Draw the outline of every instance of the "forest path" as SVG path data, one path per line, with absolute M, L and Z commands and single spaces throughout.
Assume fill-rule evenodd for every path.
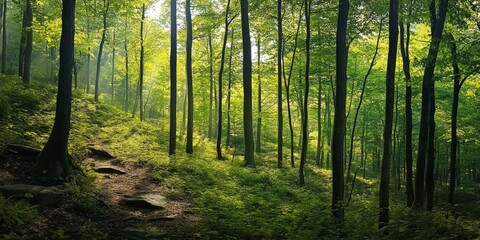
M 100 188 L 101 203 L 109 209 L 108 211 L 112 213 L 111 218 L 98 222 L 98 227 L 107 226 L 113 224 L 112 228 L 109 234 L 110 238 L 114 238 L 125 237 L 121 230 L 127 231 L 127 235 L 139 236 L 139 238 L 157 238 L 161 239 L 164 236 L 169 239 L 189 239 L 194 238 L 195 231 L 189 227 L 194 225 L 199 218 L 192 213 L 193 200 L 184 194 L 173 191 L 167 187 L 163 186 L 161 182 L 152 180 L 149 176 L 154 169 L 149 165 L 142 163 L 123 162 L 113 158 L 105 158 L 102 154 L 96 155 L 94 150 L 86 159 L 82 161 L 82 165 L 90 167 L 99 174 L 94 183 Z M 125 199 L 135 199 L 140 198 L 145 195 L 165 197 L 166 205 L 163 209 L 149 206 L 132 206 L 125 203 Z M 119 224 L 124 226 L 119 229 Z
M 86 180 L 73 179 L 72 183 L 56 186 L 64 191 L 64 198 L 60 203 L 42 208 L 38 208 L 38 216 L 28 224 L 11 229 L 2 229 L 14 238 L 25 239 L 63 238 L 84 239 L 101 239 L 105 236 L 109 239 L 197 239 L 196 233 L 201 231 L 199 223 L 200 218 L 191 211 L 193 204 L 193 199 L 185 193 L 172 190 L 162 184 L 162 181 L 154 181 L 148 176 L 155 170 L 147 164 L 121 161 L 114 158 L 107 158 L 94 154 L 90 149 L 90 154 L 81 163 L 84 169 L 90 169 L 103 173 L 97 173 L 92 183 L 85 182 Z M 33 165 L 40 150 L 32 148 L 31 152 L 8 149 L 0 154 L 0 185 L 24 184 L 37 185 L 40 183 L 29 177 L 26 170 Z M 153 208 L 149 206 L 132 206 L 124 202 L 125 199 L 134 199 L 145 194 L 160 196 L 165 208 Z

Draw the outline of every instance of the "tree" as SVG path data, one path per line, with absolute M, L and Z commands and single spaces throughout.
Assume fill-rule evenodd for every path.
M 449 40 L 451 56 L 451 63 L 453 70 L 453 75 L 454 83 L 452 103 L 451 116 L 451 135 L 450 158 L 450 173 L 449 190 L 448 203 L 452 205 L 454 204 L 454 194 L 455 190 L 457 175 L 457 149 L 458 143 L 457 130 L 458 114 L 459 96 L 461 88 L 466 80 L 474 73 L 480 71 L 480 66 L 478 66 L 471 71 L 466 73 L 462 79 L 461 74 L 459 66 L 458 61 L 457 45 L 453 34 L 449 32 L 444 32 L 448 40 Z
M 31 58 L 33 46 L 33 38 L 32 29 L 33 15 L 32 11 L 31 0 L 26 0 L 23 12 L 23 17 L 21 35 L 19 53 L 19 64 L 18 69 L 19 75 L 23 80 L 24 84 L 29 84 L 30 80 L 30 72 Z
M 217 155 L 217 159 L 222 160 L 225 158 L 222 155 L 221 147 L 222 133 L 222 116 L 223 112 L 222 108 L 223 84 L 223 76 L 225 60 L 225 56 L 228 34 L 229 25 L 233 20 L 233 18 L 229 20 L 230 0 L 228 0 L 225 15 L 225 27 L 223 41 L 221 56 L 220 68 L 219 73 L 219 88 L 218 107 L 217 112 L 218 110 L 217 129 L 217 138 L 216 147 Z
M 305 70 L 306 68 L 305 77 L 305 87 L 303 108 L 302 123 L 302 143 L 301 156 L 299 170 L 300 184 L 304 185 L 305 182 L 304 177 L 304 169 L 306 161 L 306 158 L 308 147 L 308 102 L 310 82 L 310 77 L 309 79 L 310 71 L 310 27 L 311 2 L 311 0 L 305 0 L 305 4 L 306 28 L 306 63 Z
M 112 58 L 111 75 L 111 99 L 112 105 L 114 102 L 114 89 L 115 71 L 115 57 L 116 49 L 115 45 L 116 39 L 116 33 L 114 29 L 113 33 L 112 50 Z
M 257 79 L 258 84 L 257 105 L 258 112 L 257 123 L 257 129 L 255 151 L 258 153 L 262 152 L 261 151 L 261 140 L 262 118 L 262 92 L 261 71 L 261 39 L 260 34 L 258 34 L 257 39 L 257 61 L 258 81 Z
M 395 78 L 396 63 L 398 40 L 398 7 L 399 3 L 398 0 L 390 0 L 389 15 L 389 40 L 388 57 L 386 79 L 386 90 L 385 113 L 385 121 L 383 137 L 383 152 L 381 176 L 380 182 L 379 205 L 380 212 L 379 221 L 379 228 L 382 229 L 388 225 L 389 221 L 389 191 L 390 169 L 390 161 L 392 153 L 392 131 L 394 111 Z M 388 231 L 384 231 L 385 234 Z
M 433 79 L 435 66 L 445 22 L 446 15 L 448 8 L 448 0 L 440 0 L 438 19 L 436 12 L 436 1 L 432 0 L 430 4 L 431 38 L 427 59 L 427 63 L 425 67 L 422 84 L 422 105 L 419 138 L 419 143 L 417 159 L 417 165 L 415 183 L 415 193 L 414 206 L 418 208 L 423 206 L 424 201 L 425 185 L 427 186 L 427 202 L 429 202 L 427 209 L 430 207 L 433 200 L 433 168 L 433 147 L 434 125 L 434 104 L 435 100 L 434 95 L 434 84 Z
M 143 121 L 144 117 L 143 95 L 144 75 L 144 35 L 143 31 L 144 31 L 145 11 L 145 4 L 143 4 L 142 7 L 142 13 L 140 31 L 140 46 L 141 50 L 140 51 L 140 58 L 139 87 L 139 97 L 140 105 L 139 103 L 140 111 L 140 121 Z
M 348 15 L 350 3 L 349 0 L 340 0 L 339 2 L 336 41 L 336 83 L 335 106 L 335 110 L 332 145 L 332 172 L 333 180 L 332 209 L 332 213 L 335 219 L 340 222 L 343 222 L 344 218 L 344 142 L 346 130 L 346 124 L 345 111 L 346 107 L 347 57 L 347 49 L 346 42 Z
M 170 123 L 169 146 L 169 154 L 171 155 L 175 154 L 176 148 L 176 120 L 177 88 L 177 69 L 176 71 L 177 63 L 177 25 L 176 17 L 177 13 L 176 6 L 176 0 L 171 0 L 171 6 L 170 4 L 171 12 L 170 24 L 171 26 L 171 32 L 170 55 Z
M 283 100 L 282 93 L 282 84 L 283 62 L 282 52 L 283 50 L 283 37 L 282 14 L 282 0 L 277 0 L 277 27 L 278 31 L 277 54 L 277 112 L 278 116 L 277 129 L 277 164 L 280 169 L 282 167 L 283 157 L 283 109 L 282 104 Z
M 413 178 L 413 162 L 412 133 L 413 128 L 412 105 L 412 84 L 410 70 L 410 57 L 409 53 L 410 35 L 410 22 L 406 22 L 406 40 L 405 37 L 405 30 L 404 23 L 402 20 L 400 23 L 400 41 L 401 51 L 403 63 L 403 69 L 405 77 L 406 84 L 405 91 L 405 119 L 406 123 L 405 134 L 405 156 L 406 178 L 407 207 L 412 207 L 414 199 Z
M 4 0 L 3 3 L 3 9 L 2 32 L 2 43 L 1 62 L 1 72 L 2 74 L 6 74 L 6 65 L 7 57 L 6 59 L 7 43 L 6 23 L 7 5 L 7 0 Z
M 101 67 L 101 63 L 103 51 L 103 49 L 106 37 L 107 25 L 107 17 L 109 9 L 110 4 L 109 0 L 103 0 L 104 9 L 103 14 L 103 28 L 101 40 L 99 47 L 99 50 L 97 58 L 97 65 L 95 81 L 95 93 L 94 97 L 96 103 L 99 99 L 99 84 Z
M 60 45 L 60 62 L 58 88 L 56 108 L 55 119 L 52 131 L 48 140 L 37 159 L 36 163 L 31 170 L 33 174 L 40 177 L 44 180 L 51 182 L 62 181 L 67 180 L 72 173 L 72 163 L 68 153 L 68 141 L 70 128 L 71 106 L 72 76 L 74 46 L 75 24 L 75 0 L 63 0 L 62 17 L 62 31 Z
M 247 166 L 254 166 L 254 151 L 252 115 L 252 70 L 251 47 L 250 34 L 248 12 L 248 0 L 241 0 L 242 35 L 243 55 L 243 72 L 244 106 L 243 116 L 244 128 L 245 150 L 245 160 Z
M 188 111 L 187 130 L 187 136 L 186 153 L 193 153 L 193 115 L 194 111 L 193 86 L 192 59 L 192 44 L 193 40 L 191 12 L 191 5 L 190 0 L 186 0 L 186 14 L 187 30 L 186 53 L 186 62 L 187 84 Z

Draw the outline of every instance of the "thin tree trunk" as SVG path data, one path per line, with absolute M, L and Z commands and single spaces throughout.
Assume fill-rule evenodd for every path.
M 283 157 L 283 108 L 282 104 L 283 100 L 282 93 L 282 84 L 283 62 L 282 52 L 283 50 L 283 37 L 282 14 L 282 0 L 277 0 L 277 25 L 278 31 L 277 54 L 277 112 L 278 116 L 277 129 L 277 165 L 280 169 L 282 167 Z
M 186 153 L 193 153 L 193 121 L 194 107 L 193 84 L 192 61 L 192 56 L 193 34 L 191 12 L 191 0 L 186 0 L 186 12 L 187 32 L 186 53 L 187 57 L 186 62 L 187 84 L 188 111 L 187 130 L 186 149 Z
M 233 51 L 234 29 L 232 29 L 231 40 L 230 50 L 229 63 L 228 83 L 227 104 L 227 137 L 226 142 L 227 146 L 231 146 L 231 139 L 230 141 L 231 135 L 231 101 L 232 81 L 232 71 L 233 73 L 232 65 Z
M 222 133 L 223 112 L 222 107 L 223 99 L 222 101 L 223 95 L 223 76 L 225 60 L 225 56 L 226 48 L 228 37 L 228 31 L 229 25 L 233 19 L 229 20 L 228 18 L 230 9 L 230 0 L 228 0 L 226 9 L 225 18 L 225 26 L 223 43 L 222 47 L 220 68 L 219 75 L 219 91 L 218 102 L 217 137 L 216 147 L 217 155 L 217 159 L 222 160 L 224 159 L 222 155 L 221 147 Z
M 116 50 L 115 46 L 116 36 L 115 30 L 114 29 L 113 36 L 113 44 L 112 42 L 113 47 L 112 52 L 112 61 L 111 78 L 111 101 L 113 105 L 114 99 L 114 89 L 115 71 L 115 58 Z
M 316 158 L 317 166 L 323 166 L 323 162 L 321 158 L 321 156 L 323 153 L 323 148 L 322 150 L 323 145 L 321 144 L 322 134 L 322 129 L 321 118 L 322 112 L 321 114 L 322 96 L 322 85 L 321 78 L 318 79 L 319 82 L 317 99 L 318 103 L 317 114 L 317 133 L 318 131 L 317 140 L 317 147 Z
M 170 61 L 170 114 L 170 122 L 169 145 L 169 155 L 174 155 L 176 150 L 176 122 L 177 90 L 177 28 L 177 17 L 176 0 L 171 0 L 171 6 L 170 4 L 171 12 L 171 26 Z
M 2 44 L 1 63 L 1 72 L 2 74 L 6 74 L 6 54 L 7 42 L 6 23 L 7 4 L 7 0 L 4 0 L 3 3 L 3 10 L 2 33 Z
M 301 6 L 297 25 L 294 43 L 294 49 L 292 59 L 290 65 L 288 76 L 288 79 L 285 75 L 285 70 L 281 71 L 283 72 L 283 76 L 284 82 L 286 88 L 287 106 L 288 118 L 289 122 L 290 140 L 290 151 L 291 167 L 293 168 L 295 167 L 294 154 L 294 129 L 292 115 L 291 107 L 291 103 L 290 86 L 294 63 L 295 61 L 298 43 L 298 39 L 299 33 L 302 17 L 303 16 L 302 12 L 304 5 L 305 1 L 302 1 L 302 5 Z M 282 53 L 282 61 L 284 56 Z M 285 65 L 282 66 L 285 67 Z
M 381 176 L 380 182 L 379 205 L 380 212 L 379 221 L 379 228 L 382 229 L 384 234 L 389 232 L 383 228 L 389 225 L 389 200 L 390 162 L 392 146 L 392 129 L 394 112 L 394 101 L 395 75 L 398 40 L 398 8 L 399 0 L 390 0 L 389 15 L 389 44 L 386 83 L 385 123 L 383 138 L 383 152 Z
M 248 14 L 248 0 L 241 0 L 242 33 L 243 55 L 243 70 L 244 104 L 244 111 L 243 115 L 244 125 L 245 153 L 245 160 L 247 166 L 254 166 L 254 149 L 252 115 L 252 68 L 251 47 L 250 34 Z
M 304 174 L 304 170 L 306 162 L 306 157 L 308 149 L 308 116 L 308 102 L 310 83 L 310 77 L 309 79 L 310 71 L 310 39 L 311 35 L 310 30 L 310 24 L 311 4 L 312 6 L 311 0 L 306 0 L 305 8 L 306 6 L 306 34 L 307 32 L 306 41 L 306 57 L 305 88 L 303 108 L 302 127 L 302 144 L 300 164 L 299 170 L 300 184 L 303 185 L 305 184 Z
M 22 78 L 23 76 L 24 70 L 25 50 L 26 45 L 26 41 L 27 35 L 26 37 L 27 25 L 27 0 L 25 0 L 25 4 L 26 5 L 22 6 L 23 14 L 22 27 L 20 33 L 20 39 L 19 56 L 18 75 L 18 76 Z M 23 83 L 28 84 L 28 82 L 25 83 L 25 79 Z
M 430 118 L 433 117 L 432 113 L 434 113 L 432 101 L 435 101 L 432 98 L 434 92 L 433 81 L 433 76 L 444 26 L 446 15 L 448 8 L 448 0 L 440 0 L 439 18 L 436 17 L 436 7 L 435 0 L 432 0 L 430 6 L 430 10 L 432 30 L 432 36 L 426 65 L 423 78 L 422 91 L 422 104 L 418 151 L 417 160 L 417 169 L 415 181 L 415 197 L 413 205 L 417 208 L 422 207 L 424 202 L 425 184 L 427 180 L 425 179 L 427 156 L 428 158 L 429 138 L 429 134 L 433 134 L 431 127 L 431 122 Z
M 454 205 L 454 194 L 456 183 L 457 159 L 457 141 L 458 143 L 457 134 L 457 119 L 459 98 L 460 86 L 460 70 L 458 66 L 457 52 L 457 48 L 455 40 L 451 34 L 447 33 L 446 36 L 450 37 L 450 48 L 452 61 L 452 65 L 454 76 L 454 84 L 452 104 L 451 123 L 451 139 L 450 162 L 450 171 L 449 194 L 448 201 L 450 205 Z
M 379 46 L 381 35 L 383 24 L 383 17 L 380 21 L 380 23 L 379 30 L 377 38 L 375 51 L 371 61 L 370 64 L 369 68 L 364 78 L 363 82 L 362 89 L 358 105 L 357 106 L 353 123 L 351 136 L 350 137 L 350 143 L 349 156 L 347 172 L 347 185 L 349 182 L 350 178 L 351 166 L 353 158 L 354 139 L 357 122 L 360 109 L 362 105 L 366 87 L 367 81 L 368 78 L 376 62 L 376 58 L 378 54 Z
M 129 94 L 130 96 L 129 89 L 129 67 L 129 63 L 128 44 L 127 36 L 128 24 L 128 20 L 126 17 L 125 22 L 125 36 L 124 40 L 125 60 L 125 111 L 128 111 L 129 107 Z
M 335 109 L 332 146 L 332 169 L 333 181 L 332 208 L 332 214 L 336 221 L 343 223 L 344 219 L 344 152 L 344 142 L 346 131 L 346 121 L 345 117 L 346 99 L 347 67 L 347 49 L 346 42 L 348 15 L 350 4 L 349 0 L 340 0 L 339 3 L 337 28 L 336 39 L 336 84 L 335 105 Z
M 258 99 L 257 103 L 258 108 L 257 129 L 256 150 L 257 154 L 261 152 L 261 134 L 262 114 L 262 108 L 261 99 L 262 95 L 261 74 L 261 67 L 260 63 L 261 61 L 260 57 L 261 51 L 260 43 L 261 45 L 260 35 L 258 35 L 257 44 L 257 52 L 258 80 Z
M 140 104 L 139 102 L 140 112 L 140 121 L 144 121 L 144 113 L 143 100 L 144 70 L 144 30 L 145 10 L 145 4 L 143 4 L 142 7 L 142 11 L 140 29 L 140 60 L 139 81 L 139 98 Z
M 99 99 L 99 83 L 101 66 L 101 62 L 106 35 L 107 23 L 107 16 L 109 8 L 109 0 L 103 0 L 104 4 L 103 23 L 103 27 L 102 36 L 99 48 L 99 51 L 97 59 L 97 65 L 95 83 L 95 93 L 94 97 L 96 103 Z
M 31 74 L 31 62 L 33 47 L 33 32 L 32 28 L 33 24 L 33 19 L 32 4 L 31 0 L 26 0 L 26 36 L 24 54 L 23 78 L 24 83 L 28 84 L 30 82 Z
M 76 55 L 74 51 L 74 57 L 73 70 L 74 84 L 74 88 L 77 89 L 78 87 L 78 75 L 77 66 Z
M 209 118 L 208 133 L 208 137 L 210 140 L 213 136 L 213 131 L 212 133 L 213 127 L 213 119 L 212 121 L 213 113 L 213 85 L 214 87 L 213 80 L 213 54 L 212 37 L 210 31 L 208 34 L 208 40 L 209 60 L 210 85 L 209 96 Z
M 405 93 L 405 115 L 406 121 L 405 138 L 405 148 L 406 185 L 407 203 L 407 207 L 412 207 L 414 199 L 413 176 L 413 157 L 412 134 L 413 128 L 412 105 L 412 87 L 410 71 L 410 58 L 409 54 L 410 32 L 410 22 L 407 22 L 406 26 L 406 41 L 405 38 L 405 30 L 403 22 L 400 22 L 400 36 L 401 50 L 403 62 L 403 69 L 405 77 L 406 84 Z

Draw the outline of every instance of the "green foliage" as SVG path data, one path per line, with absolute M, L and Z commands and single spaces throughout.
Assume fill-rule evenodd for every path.
M 71 207 L 90 217 L 98 217 L 103 213 L 103 209 L 98 199 L 98 195 L 100 194 L 100 190 L 97 185 L 93 184 L 96 178 L 96 174 L 92 171 L 87 169 L 85 176 L 79 174 L 72 177 L 72 181 L 65 184 L 65 187 L 69 196 Z
M 11 198 L 6 198 L 0 193 L 0 226 L 3 228 L 9 228 L 13 227 L 17 225 L 23 225 L 28 223 L 34 219 L 38 214 L 36 209 L 34 205 L 29 204 L 28 200 L 24 200 L 24 199 L 17 201 Z

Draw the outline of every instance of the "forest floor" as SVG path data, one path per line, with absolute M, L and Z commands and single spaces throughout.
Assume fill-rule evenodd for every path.
M 38 215 L 33 222 L 25 226 L 8 229 L 9 233 L 8 237 L 14 239 L 42 239 L 46 238 L 61 239 L 65 236 L 86 239 L 101 239 L 107 236 L 111 239 L 195 239 L 195 233 L 200 231 L 195 224 L 198 218 L 191 209 L 193 203 L 191 197 L 184 195 L 172 194 L 157 181 L 153 181 L 148 177 L 153 168 L 145 164 L 124 164 L 114 159 L 109 159 L 90 153 L 87 158 L 80 162 L 82 166 L 90 169 L 103 166 L 111 169 L 123 171 L 122 173 L 97 173 L 91 187 L 98 189 L 98 196 L 94 196 L 94 191 L 86 193 L 98 201 L 99 208 L 95 209 L 87 203 L 79 204 L 79 200 L 92 201 L 87 199 L 78 199 L 80 193 L 73 190 L 65 191 L 66 197 L 57 205 L 38 208 Z M 26 169 L 32 167 L 36 156 L 29 153 L 7 149 L 0 156 L 0 185 L 23 184 L 35 185 L 40 183 L 28 176 Z M 156 209 L 141 207 L 133 207 L 122 204 L 121 199 L 148 193 L 166 196 L 167 204 L 166 208 Z M 69 187 L 60 184 L 59 188 L 64 190 Z
M 84 174 L 76 174 L 70 181 L 57 186 L 64 192 L 63 199 L 57 206 L 41 207 L 0 195 L 0 239 L 289 239 L 480 239 L 480 183 L 464 183 L 458 187 L 456 194 L 458 205 L 453 209 L 446 206 L 446 185 L 438 181 L 434 210 L 430 212 L 406 209 L 404 188 L 397 190 L 392 180 L 390 208 L 390 236 L 384 236 L 378 228 L 378 173 L 371 170 L 364 176 L 357 175 L 354 189 L 345 209 L 345 224 L 338 224 L 331 219 L 331 170 L 315 165 L 314 152 L 309 152 L 305 172 L 305 186 L 298 185 L 298 168 L 289 167 L 289 149 L 285 148 L 285 166 L 279 170 L 276 160 L 275 144 L 264 141 L 262 152 L 255 155 L 255 168 L 245 167 L 243 157 L 233 155 L 234 148 L 224 147 L 225 161 L 217 161 L 214 142 L 198 133 L 194 135 L 194 154 L 185 154 L 185 140 L 179 135 L 176 155 L 168 156 L 168 121 L 165 117 L 141 122 L 131 114 L 109 104 L 110 99 L 102 98 L 96 104 L 91 96 L 75 89 L 73 96 L 69 152 Z M 56 89 L 52 85 L 33 82 L 28 89 L 22 86 L 17 78 L 0 76 L 0 186 L 13 183 L 39 184 L 28 176 L 27 171 L 34 163 L 36 155 L 9 150 L 8 144 L 19 144 L 36 148 L 43 147 L 49 136 L 54 118 Z M 127 206 L 123 200 L 141 195 L 145 193 L 164 195 L 167 205 L 162 209 L 146 209 Z M 93 152 L 92 148 L 109 152 L 115 158 L 106 160 Z M 119 171 L 113 174 L 95 172 L 101 166 L 111 166 Z M 243 141 L 236 135 L 233 141 Z M 353 162 L 354 170 L 359 164 Z

